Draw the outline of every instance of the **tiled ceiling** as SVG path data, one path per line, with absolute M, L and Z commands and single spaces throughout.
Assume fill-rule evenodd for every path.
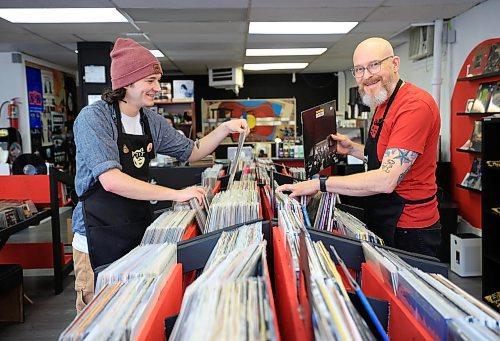
M 280 0 L 84 0 L 75 1 L 61 0 L 20 0 L 12 1 L 0 0 L 0 8 L 116 7 L 129 18 L 129 23 L 89 24 L 13 24 L 0 18 L 0 52 L 22 52 L 73 69 L 77 68 L 76 42 L 113 41 L 119 37 L 132 37 L 148 48 L 161 50 L 167 57 L 161 59 L 164 69 L 169 73 L 188 74 L 206 74 L 209 67 L 241 66 L 245 63 L 272 62 L 310 62 L 309 66 L 301 72 L 310 73 L 345 70 L 351 66 L 351 55 L 356 45 L 367 37 L 378 36 L 390 39 L 396 46 L 402 41 L 392 38 L 413 24 L 426 23 L 439 19 L 451 19 L 478 4 L 481 0 Z M 359 21 L 358 25 L 346 35 L 248 35 L 249 21 Z M 293 47 L 324 47 L 328 49 L 322 56 L 262 57 L 245 57 L 245 48 L 289 48 Z

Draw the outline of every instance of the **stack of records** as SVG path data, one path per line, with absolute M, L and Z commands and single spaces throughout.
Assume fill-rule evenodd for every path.
M 0 200 L 0 229 L 3 229 L 21 222 L 22 221 L 29 218 L 38 212 L 37 208 L 31 200 Z
M 170 340 L 251 340 L 255 339 L 268 340 L 276 340 L 276 319 L 271 308 L 271 291 L 267 277 L 267 268 L 265 248 L 267 244 L 262 239 L 261 223 L 244 226 L 230 232 L 223 232 L 206 265 L 202 275 L 193 282 L 186 290 L 179 315 L 170 336 Z
M 223 165 L 221 164 L 214 164 L 213 166 L 204 170 L 201 176 L 202 184 L 203 187 L 208 187 L 213 193 L 213 190 L 220 175 Z
M 148 308 L 157 302 L 163 285 L 168 278 L 171 268 L 176 262 L 176 245 L 162 244 L 164 245 L 154 245 L 138 246 L 125 256 L 113 263 L 99 275 L 96 287 L 96 296 L 61 334 L 58 340 L 127 340 L 134 339 L 134 331 L 146 321 Z
M 416 268 L 413 268 L 391 252 L 366 243 L 362 242 L 363 249 L 367 262 L 375 271 L 379 277 L 392 286 L 399 300 L 413 312 L 417 319 L 430 333 L 433 338 L 442 340 L 455 339 L 476 340 L 498 340 L 500 336 L 500 314 L 474 298 L 439 274 L 428 274 Z
M 260 206 L 259 197 L 256 181 L 235 181 L 228 190 L 217 193 L 212 200 L 208 214 L 207 222 L 202 230 L 202 233 L 208 233 L 230 226 L 251 221 L 259 218 Z
M 206 225 L 207 215 L 207 210 L 209 206 L 209 195 L 203 195 L 203 203 L 201 206 L 196 198 L 189 199 L 189 202 L 175 202 L 173 206 L 174 211 L 192 210 L 195 212 L 198 225 L 201 230 Z M 205 188 L 206 194 L 209 189 Z
M 332 193 L 322 193 L 320 198 L 319 205 L 314 224 L 314 228 L 344 235 L 361 240 L 365 240 L 375 244 L 384 245 L 383 240 L 367 228 L 366 225 L 354 216 L 335 207 L 337 195 Z
M 291 174 L 292 177 L 299 180 L 306 180 L 306 177 L 305 168 L 301 167 L 302 168 L 294 167 L 290 167 L 289 170 Z
M 335 265 L 324 245 L 320 242 L 312 242 L 305 226 L 304 210 L 298 202 L 281 193 L 275 193 L 278 207 L 278 224 L 285 232 L 287 247 L 292 254 L 294 274 L 297 279 L 303 274 L 307 289 L 307 294 L 312 312 L 311 318 L 316 340 L 373 340 L 374 337 L 366 323 L 351 302 Z M 387 336 L 381 327 L 377 329 L 382 339 L 387 339 Z M 381 326 L 374 314 L 369 314 L 376 326 Z M 350 277 L 351 286 L 356 286 L 355 281 Z M 358 287 L 357 294 L 362 295 Z M 346 277 L 348 273 L 345 268 Z M 337 261 L 341 262 L 339 257 Z M 372 308 L 368 306 L 367 310 Z
M 192 224 L 196 213 L 196 210 L 180 210 L 176 211 L 167 211 L 163 213 L 147 228 L 140 245 L 153 244 L 160 244 L 165 243 L 174 244 L 182 240 L 186 228 Z

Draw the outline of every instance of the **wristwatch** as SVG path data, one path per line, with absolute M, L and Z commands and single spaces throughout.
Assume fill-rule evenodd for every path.
M 323 175 L 322 174 L 319 178 L 320 184 L 320 191 L 323 192 L 327 192 L 326 185 L 326 180 L 330 177 Z

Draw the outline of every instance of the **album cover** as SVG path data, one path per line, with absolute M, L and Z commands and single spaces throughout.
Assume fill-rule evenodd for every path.
M 470 140 L 471 142 L 469 149 L 480 152 L 481 151 L 482 133 L 482 121 L 478 120 L 474 122 L 474 126 Z
M 483 113 L 487 112 L 487 108 L 491 98 L 493 90 L 495 86 L 496 82 L 491 82 L 487 83 L 483 83 L 479 86 L 473 105 L 471 109 L 471 112 L 476 112 Z
M 482 189 L 481 178 L 481 159 L 479 158 L 474 158 L 474 160 L 472 164 L 470 172 L 467 173 L 463 180 L 461 184 L 463 186 L 475 189 L 480 190 Z
M 483 73 L 492 73 L 500 71 L 500 43 L 496 42 L 498 43 L 493 44 L 490 51 Z
M 500 112 L 500 82 L 497 82 L 493 89 L 489 103 L 487 107 L 487 112 L 497 113 Z
M 309 178 L 313 175 L 318 173 L 322 170 L 334 164 L 336 159 L 336 142 L 330 138 L 330 134 L 336 134 L 336 113 L 335 109 L 336 105 L 335 99 L 324 104 L 302 111 L 301 115 L 302 119 L 303 134 L 306 177 Z
M 474 50 L 471 58 L 469 70 L 467 77 L 475 76 L 477 75 L 481 75 L 486 66 L 486 62 L 490 53 L 491 45 L 484 45 L 486 46 L 481 46 Z
M 194 80 L 174 80 L 173 83 L 173 96 L 174 100 L 193 100 L 194 98 Z

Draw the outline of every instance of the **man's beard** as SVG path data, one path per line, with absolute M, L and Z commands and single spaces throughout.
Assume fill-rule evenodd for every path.
M 383 104 L 389 97 L 392 93 L 396 86 L 396 82 L 393 82 L 394 78 L 392 75 L 389 80 L 382 84 L 382 89 L 373 95 L 367 94 L 360 86 L 359 90 L 363 103 L 373 109 L 378 106 Z

